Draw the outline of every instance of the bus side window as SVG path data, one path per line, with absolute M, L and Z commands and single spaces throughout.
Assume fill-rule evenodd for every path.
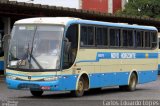
M 151 46 L 151 45 L 150 32 L 145 32 L 145 48 L 150 48 Z
M 107 46 L 108 44 L 108 29 L 104 27 L 97 27 L 96 30 L 96 45 L 99 46 Z
M 143 46 L 143 39 L 144 38 L 143 34 L 144 36 L 143 31 L 137 31 L 136 36 L 136 47 L 138 48 L 142 48 Z
M 133 31 L 131 30 L 123 30 L 122 32 L 123 38 L 122 42 L 123 40 L 123 47 L 133 47 L 134 45 L 133 41 L 134 41 L 133 35 Z
M 81 47 L 86 46 L 95 46 L 95 31 L 93 26 L 81 26 L 81 44 L 80 42 L 81 46 Z
M 64 53 L 63 62 L 63 68 L 65 69 L 66 68 L 70 68 L 73 64 L 76 58 L 78 46 L 78 25 L 76 24 L 72 25 L 68 28 L 66 35 L 66 40 L 67 38 L 69 43 L 70 41 L 71 45 L 70 48 L 68 52 L 69 53 Z
M 109 35 L 110 41 L 109 39 L 110 43 L 110 46 L 113 47 L 120 47 L 120 38 L 121 34 L 120 33 L 120 29 L 116 29 L 112 28 L 109 30 Z
M 123 30 L 123 47 L 124 47 L 128 46 L 127 40 L 128 42 L 127 34 L 128 36 L 127 31 L 128 30 Z
M 151 40 L 152 48 L 155 48 L 157 45 L 157 33 L 155 32 L 151 32 Z

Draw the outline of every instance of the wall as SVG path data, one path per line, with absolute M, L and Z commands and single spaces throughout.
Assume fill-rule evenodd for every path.
M 98 11 L 106 13 L 108 13 L 108 0 L 82 0 L 82 9 L 87 10 L 91 10 Z
M 124 6 L 127 1 L 128 0 L 33 0 L 35 1 L 29 0 L 17 0 L 15 1 L 22 2 L 31 3 L 38 4 L 57 6 L 67 7 L 72 8 L 81 9 L 88 10 L 92 10 L 105 13 L 114 13 L 118 10 L 120 9 L 124 9 Z
M 117 10 L 121 10 L 122 8 L 122 0 L 113 0 L 113 12 L 114 14 Z

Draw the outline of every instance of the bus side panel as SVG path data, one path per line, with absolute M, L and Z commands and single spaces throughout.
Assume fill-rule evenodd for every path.
M 65 91 L 70 90 L 76 90 L 76 89 L 77 75 L 65 75 L 61 76 L 61 78 L 59 80 L 59 85 L 56 86 L 58 87 L 60 91 L 67 90 Z
M 90 76 L 90 88 L 96 88 L 100 87 L 115 86 L 122 85 L 126 85 L 128 84 L 129 72 L 114 72 L 112 73 L 106 73 L 92 74 L 92 76 Z
M 157 77 L 158 71 L 157 70 L 155 71 L 142 71 L 138 72 L 138 80 L 139 82 L 138 83 L 140 84 L 149 82 L 157 80 L 158 76 Z
M 128 83 L 128 81 L 129 73 L 125 72 L 115 72 L 111 73 L 106 73 L 103 75 L 102 75 L 101 79 L 102 77 L 102 87 L 111 86 L 123 85 L 127 85 Z
M 89 76 L 90 84 L 90 88 L 97 88 L 102 86 L 101 79 L 102 79 L 100 74 L 96 73 L 98 74 L 90 74 Z
M 115 81 L 115 85 L 128 85 L 129 76 L 130 72 L 119 72 L 116 74 Z
M 116 83 L 115 79 L 116 75 L 115 73 L 103 73 L 105 74 L 101 74 L 102 87 L 109 86 L 111 86 L 115 85 L 115 81 Z

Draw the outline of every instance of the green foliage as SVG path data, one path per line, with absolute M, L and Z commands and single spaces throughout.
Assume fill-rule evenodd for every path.
M 160 18 L 160 0 L 129 0 L 129 2 L 125 5 L 125 9 L 122 11 L 118 11 L 116 14 L 118 15 L 137 16 L 149 18 Z

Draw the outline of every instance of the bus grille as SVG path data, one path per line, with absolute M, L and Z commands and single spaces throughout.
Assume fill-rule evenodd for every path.
M 40 85 L 36 84 L 32 84 L 22 83 L 24 84 L 19 84 L 18 87 L 20 89 L 29 89 L 40 90 Z

